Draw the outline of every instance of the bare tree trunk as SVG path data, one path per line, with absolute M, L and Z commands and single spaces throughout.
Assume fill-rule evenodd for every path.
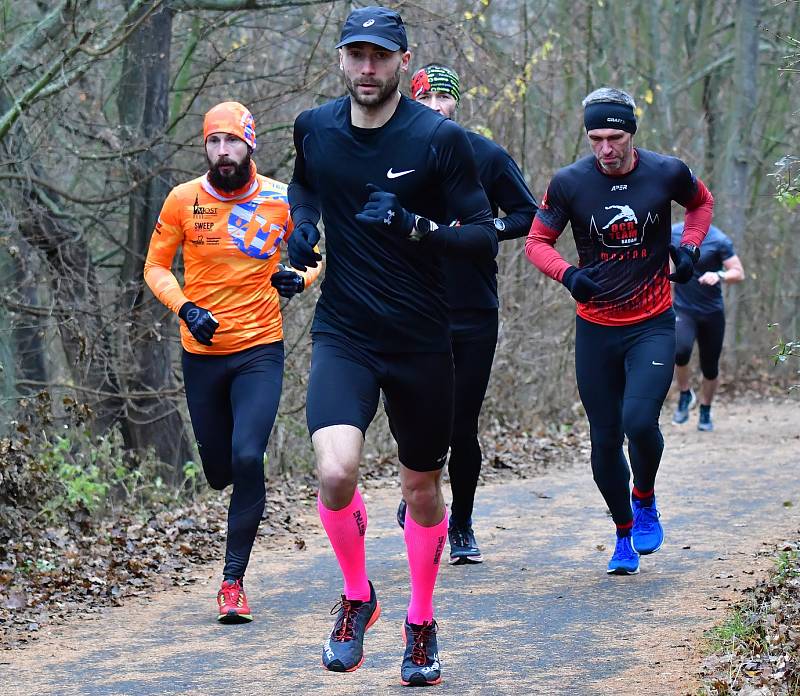
M 33 220 L 21 225 L 24 236 L 42 251 L 51 269 L 54 305 L 53 313 L 70 370 L 76 385 L 84 388 L 83 394 L 93 395 L 95 400 L 90 402 L 95 415 L 94 427 L 97 432 L 105 432 L 120 416 L 124 406 L 118 396 L 119 388 L 117 377 L 114 372 L 110 344 L 100 306 L 97 281 L 89 250 L 80 230 L 67 221 L 59 218 L 41 204 L 33 202 Z
M 131 398 L 128 405 L 129 425 L 133 447 L 137 449 L 153 448 L 160 459 L 171 466 L 168 476 L 174 481 L 179 479 L 181 466 L 190 456 L 189 444 L 175 398 L 162 395 L 165 390 L 174 390 L 175 384 L 171 369 L 170 343 L 163 340 L 158 328 L 165 312 L 146 287 L 143 280 L 143 265 L 150 238 L 162 204 L 171 187 L 165 177 L 156 173 L 167 156 L 166 147 L 158 140 L 167 131 L 169 107 L 168 101 L 172 12 L 163 5 L 143 23 L 126 43 L 118 101 L 121 121 L 132 143 L 154 143 L 143 152 L 127 161 L 133 180 L 141 183 L 130 196 L 126 254 L 122 270 L 123 294 L 120 307 L 130 316 L 129 329 L 122 342 L 129 367 L 126 379 L 130 392 L 150 392 L 153 396 Z
M 26 203 L 25 217 L 19 221 L 19 231 L 26 243 L 41 253 L 46 266 L 44 273 L 51 283 L 54 307 L 52 311 L 73 382 L 82 388 L 80 398 L 89 404 L 94 413 L 93 428 L 98 433 L 106 431 L 119 417 L 124 407 L 118 395 L 118 381 L 113 369 L 110 343 L 101 310 L 96 276 L 87 242 L 79 228 L 59 209 L 61 202 L 52 192 L 39 189 L 32 183 L 21 184 L 17 196 Z M 45 353 L 36 333 L 16 336 L 29 347 L 42 351 L 39 356 L 17 356 L 20 380 L 40 381 Z M 23 151 L 34 150 L 23 130 L 16 128 L 12 145 L 24 145 Z M 17 164 L 11 153 L 3 147 L 4 158 L 13 163 L 10 168 L 25 173 L 24 164 Z M 11 104 L 8 96 L 0 91 L 0 109 L 5 109 Z M 48 177 L 31 164 L 29 172 L 42 181 Z
M 668 98 L 665 87 L 672 77 L 668 78 L 669 62 L 674 47 L 664 44 L 661 20 L 664 14 L 662 3 L 652 0 L 648 10 L 650 49 L 653 63 L 651 88 L 653 92 L 653 107 L 649 111 L 648 118 L 652 120 L 656 134 L 655 142 L 659 150 L 663 150 L 673 131 L 672 100 Z
M 758 25 L 761 0 L 738 0 L 737 5 L 735 40 L 736 51 L 733 78 L 733 103 L 730 115 L 727 144 L 717 218 L 736 246 L 740 249 L 746 227 L 746 209 L 751 197 L 752 182 L 751 178 L 755 155 L 753 139 L 754 119 L 758 104 L 758 89 L 757 85 L 759 56 L 758 45 L 759 40 Z M 738 298 L 733 286 L 727 297 L 728 324 L 735 329 L 726 333 L 726 343 L 735 349 L 731 356 L 735 359 Z
M 44 326 L 42 320 L 31 313 L 14 312 L 11 328 L 15 355 L 17 390 L 20 394 L 29 394 L 32 390 L 25 382 L 45 382 L 49 376 L 45 360 L 46 351 L 44 345 Z M 37 278 L 41 275 L 41 265 L 34 250 L 26 243 L 12 259 L 14 284 L 14 299 L 30 307 L 40 306 Z

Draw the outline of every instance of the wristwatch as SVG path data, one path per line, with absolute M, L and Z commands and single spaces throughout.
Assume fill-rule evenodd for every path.
M 726 278 L 726 273 L 724 269 L 720 269 L 716 273 L 720 279 L 724 281 Z
M 409 236 L 412 241 L 420 241 L 432 231 L 438 229 L 438 225 L 429 219 L 419 215 L 414 215 L 414 226 Z
M 680 245 L 689 252 L 692 257 L 693 263 L 698 263 L 700 256 L 700 249 L 696 245 L 689 243 Z

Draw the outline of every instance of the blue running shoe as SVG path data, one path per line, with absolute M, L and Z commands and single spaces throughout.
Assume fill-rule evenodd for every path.
M 711 418 L 711 410 L 710 406 L 705 406 L 701 404 L 699 411 L 699 418 L 697 428 L 700 431 L 710 432 L 714 430 L 713 422 Z
M 678 425 L 687 422 L 689 418 L 689 410 L 693 408 L 697 402 L 695 393 L 691 388 L 687 391 L 680 391 L 678 404 L 672 418 L 672 423 Z
M 454 565 L 475 564 L 483 562 L 482 555 L 477 545 L 474 533 L 470 523 L 465 525 L 454 523 L 451 520 L 448 532 L 450 547 L 450 557 L 449 564 Z
M 333 629 L 323 646 L 322 663 L 326 669 L 335 672 L 352 672 L 360 667 L 364 660 L 363 646 L 364 634 L 380 617 L 380 608 L 373 585 L 370 580 L 370 599 L 366 601 L 348 600 L 343 594 L 330 613 L 337 616 Z
M 644 506 L 634 496 L 632 500 L 633 514 L 633 526 L 631 532 L 633 547 L 639 554 L 646 555 L 656 552 L 664 542 L 664 530 L 659 520 L 660 514 L 657 509 L 655 496 L 654 495 L 652 505 L 648 507 Z
M 617 537 L 615 550 L 613 555 L 608 564 L 607 569 L 608 574 L 624 575 L 637 574 L 639 571 L 639 555 L 632 545 L 630 536 Z
M 438 654 L 437 631 L 438 627 L 435 619 L 430 622 L 426 621 L 421 625 L 410 624 L 407 617 L 404 623 L 404 635 L 406 643 L 406 647 L 401 667 L 401 685 L 406 686 L 429 686 L 441 683 L 441 666 Z

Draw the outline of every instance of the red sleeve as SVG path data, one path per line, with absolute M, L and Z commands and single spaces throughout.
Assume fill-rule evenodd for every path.
M 525 250 L 528 260 L 541 271 L 550 277 L 560 282 L 565 271 L 570 265 L 554 247 L 560 232 L 549 227 L 542 222 L 537 215 L 534 220 L 526 240 Z
M 714 202 L 713 195 L 698 177 L 697 182 L 697 192 L 695 196 L 686 207 L 685 221 L 681 244 L 693 244 L 699 248 L 708 231 L 712 220 Z

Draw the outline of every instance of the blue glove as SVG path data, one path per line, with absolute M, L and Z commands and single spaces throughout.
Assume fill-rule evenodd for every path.
M 355 216 L 356 220 L 372 227 L 387 230 L 404 238 L 409 238 L 414 231 L 415 216 L 404 209 L 396 195 L 382 190 L 373 184 L 367 184 L 367 190 L 370 196 L 362 211 Z
M 292 270 L 288 269 L 280 263 L 278 266 L 279 270 L 272 274 L 270 280 L 271 284 L 277 291 L 280 296 L 289 299 L 295 295 L 301 293 L 305 288 L 305 280 L 301 275 Z
M 694 272 L 695 257 L 692 251 L 684 246 L 676 247 L 670 243 L 669 248 L 669 252 L 676 270 L 667 277 L 670 281 L 682 284 L 686 283 L 691 280 Z
M 211 339 L 218 328 L 219 324 L 210 311 L 195 304 L 189 301 L 183 304 L 178 312 L 179 316 L 186 324 L 193 337 L 200 343 L 209 346 L 213 345 Z
M 314 250 L 320 239 L 320 234 L 316 226 L 309 222 L 300 222 L 294 229 L 287 242 L 288 255 L 290 265 L 299 270 L 304 271 L 309 267 L 317 267 L 318 262 L 322 260 L 321 254 Z
M 565 272 L 562 278 L 562 283 L 570 292 L 575 300 L 583 303 L 587 302 L 602 291 L 602 287 L 591 278 L 593 269 L 591 267 L 579 268 L 571 265 Z

